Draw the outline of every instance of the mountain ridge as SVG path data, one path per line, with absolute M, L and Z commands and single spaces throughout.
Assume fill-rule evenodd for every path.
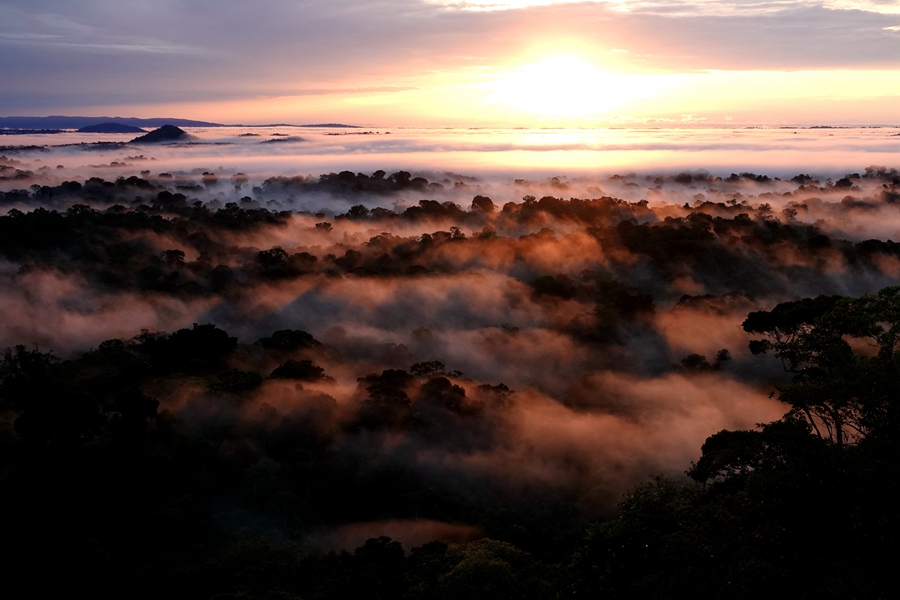
M 139 127 L 160 127 L 164 125 L 171 125 L 183 127 L 221 127 L 221 124 L 196 120 L 173 118 L 160 118 L 113 117 L 103 116 L 94 117 L 54 115 L 45 117 L 34 117 L 22 116 L 0 117 L 0 128 L 23 129 L 78 129 L 89 126 L 103 124 L 112 122 Z
M 279 126 L 313 128 L 360 128 L 360 126 L 333 122 L 309 124 L 298 124 L 280 123 L 259 125 L 225 124 L 188 119 L 155 117 L 151 118 L 97 116 L 97 117 L 53 115 L 44 117 L 16 116 L 0 117 L 0 129 L 76 129 L 110 123 L 114 123 L 138 127 L 157 128 L 166 125 L 171 125 L 179 127 L 274 127 Z

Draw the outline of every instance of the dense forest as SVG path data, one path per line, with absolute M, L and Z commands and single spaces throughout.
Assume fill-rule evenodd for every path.
M 892 500 L 896 497 L 900 347 L 900 243 L 872 234 L 900 206 L 900 176 L 881 166 L 824 183 L 802 174 L 787 182 L 749 173 L 718 179 L 705 174 L 662 175 L 641 181 L 650 200 L 560 197 L 566 185 L 552 180 L 517 202 L 496 202 L 470 181 L 435 182 L 406 172 L 270 178 L 251 187 L 243 173 L 222 181 L 208 171 L 195 183 L 167 174 L 53 182 L 14 160 L 3 159 L 0 224 L 0 343 L 0 508 L 7 517 L 0 561 L 30 594 L 90 593 L 93 597 L 174 597 L 231 599 L 671 597 L 754 598 L 773 593 L 795 597 L 886 598 L 900 551 Z M 345 198 L 346 211 L 307 211 L 295 205 L 303 196 Z M 434 197 L 385 208 L 397 195 Z M 636 178 L 610 178 L 608 186 L 637 187 Z

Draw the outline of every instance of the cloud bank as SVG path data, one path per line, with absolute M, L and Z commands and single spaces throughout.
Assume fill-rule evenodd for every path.
M 585 519 L 611 514 L 619 495 L 650 473 L 680 471 L 712 431 L 752 426 L 778 417 L 784 408 L 767 396 L 767 382 L 784 376 L 777 361 L 751 357 L 741 323 L 749 312 L 817 294 L 860 295 L 896 282 L 900 270 L 895 213 L 900 196 L 900 173 L 876 164 L 829 176 L 799 172 L 786 176 L 745 171 L 717 175 L 701 169 L 518 177 L 496 166 L 467 175 L 465 169 L 297 174 L 276 161 L 281 147 L 312 145 L 307 155 L 356 156 L 372 138 L 379 149 L 471 143 L 462 137 L 420 141 L 391 134 L 330 136 L 310 130 L 301 141 L 261 144 L 281 131 L 202 134 L 197 142 L 164 146 L 96 145 L 7 147 L 1 161 L 0 307 L 8 317 L 0 327 L 0 347 L 22 344 L 80 362 L 110 351 L 120 360 L 163 361 L 140 377 L 142 390 L 180 431 L 213 436 L 217 456 L 248 476 L 279 479 L 288 459 L 254 440 L 301 439 L 354 489 L 374 473 L 403 473 L 416 493 L 392 507 L 328 517 L 326 504 L 311 504 L 322 531 L 272 525 L 268 517 L 223 508 L 215 525 L 231 535 L 309 535 L 310 548 L 357 543 L 359 536 L 390 530 L 414 540 L 437 534 L 451 541 L 479 535 L 485 525 L 471 513 L 445 513 L 426 496 L 448 494 L 476 513 L 500 501 L 533 516 L 548 498 Z M 229 332 L 214 369 L 173 376 L 170 361 L 213 326 Z M 178 168 L 179 161 L 228 161 L 235 168 Z M 703 139 L 665 141 L 682 152 L 686 144 L 711 144 Z M 804 144 L 788 132 L 774 144 Z M 408 523 L 419 516 L 426 520 L 425 534 Z M 239 156 L 258 169 L 236 167 Z

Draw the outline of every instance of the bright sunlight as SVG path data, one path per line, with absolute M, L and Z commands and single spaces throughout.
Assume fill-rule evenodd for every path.
M 488 100 L 528 113 L 544 117 L 583 117 L 605 113 L 623 106 L 634 100 L 653 97 L 659 94 L 666 85 L 666 76 L 638 75 L 628 75 L 604 72 L 572 56 L 555 56 L 536 63 L 515 67 L 487 86 L 492 90 Z

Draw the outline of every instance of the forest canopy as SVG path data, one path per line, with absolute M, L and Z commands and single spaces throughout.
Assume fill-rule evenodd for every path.
M 44 571 L 31 585 L 38 594 L 87 589 L 96 597 L 285 598 L 547 598 L 567 596 L 752 598 L 778 589 L 797 597 L 886 597 L 896 553 L 896 484 L 900 245 L 877 232 L 900 198 L 897 171 L 878 167 L 824 183 L 802 173 L 790 181 L 747 172 L 721 178 L 702 173 L 609 177 L 602 185 L 652 200 L 602 193 L 583 198 L 567 195 L 566 182 L 520 183 L 521 201 L 504 201 L 461 176 L 437 182 L 410 172 L 341 173 L 256 180 L 242 173 L 150 174 L 59 181 L 19 159 L 4 158 L 0 224 L 0 350 L 0 506 L 9 519 L 0 558 L 10 572 Z M 300 208 L 302 198 L 332 199 L 336 211 Z

